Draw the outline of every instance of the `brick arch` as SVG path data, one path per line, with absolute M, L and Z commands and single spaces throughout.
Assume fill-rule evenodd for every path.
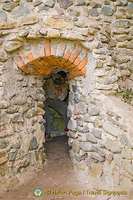
M 55 68 L 63 68 L 67 70 L 70 74 L 70 78 L 72 78 L 76 76 L 85 75 L 86 73 L 86 66 L 88 62 L 87 55 L 87 51 L 78 44 L 75 43 L 70 41 L 62 41 L 45 39 L 43 42 L 36 42 L 32 43 L 31 48 L 28 52 L 25 48 L 21 49 L 22 50 L 17 51 L 17 55 L 15 58 L 15 62 L 18 67 L 19 67 L 26 73 L 39 76 L 44 77 L 48 76 L 52 71 Z

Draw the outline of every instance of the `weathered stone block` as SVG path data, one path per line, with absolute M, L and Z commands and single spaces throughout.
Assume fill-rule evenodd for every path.
M 35 136 L 31 139 L 29 147 L 30 150 L 34 150 L 38 148 L 38 144 L 37 139 Z
M 0 19 L 4 20 L 5 22 L 7 18 L 7 13 L 5 11 L 1 10 L 0 11 Z
M 132 159 L 132 155 L 131 154 L 132 152 L 130 148 L 126 147 L 124 149 L 123 147 L 121 154 L 122 158 L 128 159 Z
M 129 70 L 133 71 L 133 61 L 131 61 L 128 67 Z
M 9 152 L 8 155 L 8 160 L 11 162 L 13 162 L 15 159 L 17 155 L 18 151 L 16 150 L 12 152 Z
M 94 9 L 90 9 L 88 12 L 90 16 L 95 17 L 97 17 L 99 14 L 98 10 L 95 8 Z
M 97 153 L 102 157 L 105 157 L 105 152 L 101 149 L 95 145 L 92 145 L 92 151 L 96 152 Z
M 37 23 L 39 20 L 36 16 L 30 16 L 28 17 L 23 17 L 22 20 L 22 24 L 25 25 L 29 25 Z
M 69 131 L 67 134 L 68 137 L 73 138 L 77 138 L 78 137 L 75 132 L 73 132 Z
M 1 139 L 3 140 L 0 140 L 0 149 L 6 148 L 8 146 L 9 142 L 9 141 L 5 139 Z
M 39 107 L 37 107 L 37 115 L 44 115 L 45 113 L 44 109 L 43 109 Z
M 128 13 L 133 14 L 133 3 L 131 3 L 130 5 L 129 3 L 128 10 L 130 12 Z
M 108 140 L 105 144 L 106 148 L 114 153 L 120 153 L 122 151 L 118 143 L 118 142 L 108 139 Z
M 43 2 L 41 0 L 37 0 L 33 3 L 34 7 L 35 7 L 41 4 Z
M 17 6 L 19 5 L 12 2 L 8 2 L 10 3 L 5 3 L 3 6 L 3 10 L 8 11 L 6 12 L 10 12 Z
M 87 155 L 80 156 L 79 154 L 74 154 L 75 159 L 79 162 L 81 162 L 81 161 L 86 159 Z
M 91 142 L 92 143 L 97 144 L 99 142 L 95 139 L 96 138 L 91 135 L 91 134 L 87 134 L 86 137 L 87 141 Z
M 47 17 L 49 18 L 45 19 L 44 23 L 48 26 L 53 28 L 61 30 L 66 28 L 67 29 L 71 29 L 73 26 L 72 22 L 68 22 L 62 19 L 55 19 Z
M 0 126 L 7 124 L 9 120 L 8 116 L 4 113 L 1 115 L 0 116 Z
M 113 10 L 109 7 L 111 6 L 103 6 L 101 10 L 102 14 L 103 14 L 107 16 L 112 16 L 113 14 Z
M 70 7 L 73 3 L 71 0 L 58 0 L 60 7 L 66 9 Z
M 127 160 L 123 160 L 122 163 L 123 168 L 132 175 L 133 175 L 133 163 L 132 165 L 131 161 Z
M 10 53 L 11 52 L 12 52 L 18 49 L 23 46 L 23 43 L 18 41 L 14 41 L 14 42 L 7 43 L 5 46 L 5 51 Z
M 25 115 L 26 119 L 27 117 L 28 119 L 33 117 L 37 115 L 37 111 L 35 109 L 32 109 L 28 110 L 28 111 Z
M 79 144 L 74 142 L 72 145 L 72 148 L 74 152 L 79 153 L 80 147 L 80 145 Z
M 88 108 L 88 111 L 89 115 L 94 116 L 100 115 L 99 114 L 100 112 L 96 106 L 92 106 Z
M 71 130 L 75 130 L 77 126 L 76 121 L 71 119 L 72 120 L 69 120 L 68 124 L 68 128 Z
M 121 167 L 122 158 L 121 154 L 115 154 L 113 155 L 114 161 L 119 167 Z
M 52 0 L 47 0 L 45 3 L 45 5 L 51 8 L 53 8 L 55 4 L 56 3 Z
M 28 9 L 29 8 L 23 5 L 20 6 L 14 9 L 14 12 L 13 10 L 12 15 L 15 17 L 13 18 L 17 17 L 21 17 L 29 14 L 30 12 L 30 10 Z
M 130 21 L 126 19 L 120 19 L 113 22 L 113 27 L 118 28 L 125 28 L 125 29 L 130 27 Z
M 106 131 L 110 134 L 116 137 L 119 137 L 117 136 L 121 133 L 120 132 L 119 128 L 110 121 L 107 121 L 103 123 L 103 127 L 105 131 Z
M 97 129 L 93 129 L 91 132 L 91 134 L 97 138 L 101 139 L 102 137 L 102 131 L 101 131 Z
M 11 148 L 14 149 L 18 149 L 22 146 L 21 145 L 19 141 L 18 143 L 14 144 L 11 145 Z
M 88 152 L 92 152 L 93 150 L 92 149 L 92 145 L 86 142 L 82 142 L 81 144 L 80 142 L 80 146 L 83 151 Z
M 14 116 L 12 120 L 13 123 L 22 122 L 24 122 L 23 115 L 22 114 L 18 114 Z
M 86 5 L 86 4 L 85 0 L 77 0 L 76 3 L 77 7 L 78 6 Z

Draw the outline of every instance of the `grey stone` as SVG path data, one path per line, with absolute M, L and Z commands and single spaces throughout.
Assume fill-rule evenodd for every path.
M 108 16 L 112 16 L 113 14 L 113 10 L 109 7 L 111 6 L 104 6 L 101 8 L 101 12 L 105 15 Z
M 98 153 L 101 157 L 105 157 L 105 152 L 95 145 L 90 144 L 87 142 L 81 142 L 80 145 L 81 149 L 86 152 L 94 152 Z
M 92 151 L 98 153 L 101 157 L 105 157 L 105 152 L 98 147 L 93 145 L 92 146 Z
M 8 59 L 7 54 L 2 48 L 0 51 L 0 62 L 4 62 Z
M 11 148 L 14 149 L 20 149 L 21 145 L 19 141 L 18 143 L 14 144 L 11 145 Z
M 33 166 L 37 163 L 36 158 L 35 152 L 30 152 L 29 157 L 30 155 L 30 165 Z
M 88 13 L 89 13 L 89 15 L 93 17 L 97 17 L 99 14 L 98 10 L 95 8 L 94 9 L 90 9 Z
M 31 118 L 37 115 L 37 111 L 34 109 L 30 109 L 25 115 L 25 117 L 29 119 L 30 118 Z
M 70 119 L 68 123 L 68 128 L 71 130 L 75 130 L 77 126 L 77 124 L 75 120 Z
M 1 10 L 0 11 L 0 19 L 4 20 L 5 22 L 7 19 L 7 13 L 5 11 Z
M 93 129 L 91 132 L 91 134 L 97 138 L 101 139 L 102 137 L 102 131 L 101 131 L 97 129 Z
M 121 154 L 114 154 L 113 157 L 116 164 L 120 167 L 121 167 L 122 158 Z
M 18 96 L 13 97 L 11 101 L 13 105 L 22 105 L 27 103 L 27 101 L 26 97 L 25 97 L 21 95 L 16 95 Z
M 41 4 L 43 2 L 40 0 L 36 0 L 33 5 L 35 6 L 33 7 L 35 7 Z
M 87 155 L 81 156 L 78 154 L 74 154 L 75 159 L 79 162 L 81 162 L 81 161 L 86 159 Z
M 105 158 L 100 156 L 96 153 L 92 153 L 91 156 L 92 159 L 102 162 L 105 161 Z
M 77 153 L 79 153 L 80 147 L 80 145 L 78 143 L 74 142 L 73 142 L 72 146 L 72 150 Z
M 104 0 L 104 4 L 106 5 L 110 5 L 110 0 Z
M 11 12 L 17 5 L 18 7 L 18 4 L 11 2 L 7 3 L 6 2 L 3 6 L 3 10 L 8 11 L 6 12 Z
M 76 3 L 77 7 L 78 6 L 86 5 L 86 4 L 85 0 L 77 0 Z
M 41 126 L 41 131 L 45 132 L 43 131 L 45 131 L 45 127 L 42 123 Z
M 44 10 L 46 10 L 46 12 L 49 8 L 49 7 L 42 3 L 41 6 L 39 6 L 38 12 L 40 12 Z
M 130 162 L 132 161 L 127 160 L 123 160 L 122 163 L 123 168 L 132 175 L 133 175 L 133 163 Z
M 131 61 L 128 67 L 129 70 L 133 71 L 133 61 Z
M 59 4 L 60 7 L 66 9 L 70 7 L 73 3 L 71 0 L 58 0 Z
M 102 68 L 103 66 L 103 62 L 101 61 L 97 61 L 96 64 L 97 69 L 98 68 Z
M 6 148 L 8 146 L 9 142 L 8 140 L 3 139 L 1 140 L 0 141 L 0 149 Z
M 80 145 L 81 149 L 86 152 L 92 152 L 93 151 L 92 148 L 92 144 L 90 144 L 86 142 L 81 142 Z
M 125 28 L 125 29 L 130 27 L 130 21 L 126 19 L 117 19 L 119 20 L 115 20 L 113 23 L 113 27 L 118 28 Z
M 73 132 L 69 131 L 67 134 L 68 137 L 73 138 L 77 138 L 77 136 L 75 132 Z
M 105 121 L 103 124 L 103 126 L 104 130 L 108 132 L 110 134 L 116 137 L 119 137 L 117 136 L 121 133 L 120 132 L 119 128 L 110 121 Z
M 22 114 L 18 114 L 16 115 L 12 118 L 12 122 L 15 123 L 20 122 L 24 122 L 23 115 Z
M 22 37 L 26 37 L 29 33 L 29 31 L 27 30 L 22 30 L 19 32 L 19 36 Z
M 11 42 L 6 44 L 5 47 L 5 51 L 9 52 L 9 53 L 14 51 L 18 49 L 23 46 L 23 43 L 18 41 L 14 41 L 16 42 Z
M 126 135 L 124 134 L 122 134 L 121 137 L 121 143 L 124 145 L 131 147 L 131 145 Z
M 29 14 L 30 13 L 30 9 L 29 11 L 28 7 L 25 7 L 23 5 L 19 6 L 17 9 L 16 7 L 12 13 L 13 16 L 14 14 L 14 18 L 19 17 L 25 16 Z
M 118 143 L 118 142 L 108 139 L 108 140 L 105 144 L 106 148 L 114 153 L 120 153 L 121 151 L 121 149 Z
M 99 114 L 100 112 L 96 106 L 92 106 L 88 108 L 88 111 L 89 115 L 94 116 L 100 115 Z
M 128 1 L 126 0 L 118 0 L 116 3 L 117 6 L 126 6 L 128 3 Z
M 29 149 L 32 150 L 34 150 L 38 148 L 38 145 L 37 138 L 34 136 L 30 141 Z
M 11 114 L 19 112 L 18 111 L 18 107 L 13 106 L 13 107 L 8 108 L 6 112 L 6 113 Z
M 131 3 L 130 5 L 129 3 L 128 10 L 130 12 L 128 13 L 133 14 L 133 3 Z
M 53 8 L 55 4 L 56 3 L 52 0 L 49 0 L 45 2 L 45 5 L 51 8 Z
M 83 126 L 85 127 L 78 127 L 77 126 L 76 131 L 87 133 L 85 132 L 89 132 L 89 127 L 87 126 Z
M 126 147 L 123 149 L 122 150 L 121 154 L 122 158 L 128 159 L 132 159 L 132 155 L 131 154 L 132 152 L 130 148 Z
M 39 31 L 41 34 L 46 35 L 47 35 L 47 31 L 46 28 L 42 27 Z
M 98 142 L 91 134 L 87 134 L 86 137 L 87 141 L 91 142 L 92 143 L 97 144 Z
M 76 108 L 77 112 L 77 113 L 82 114 L 86 114 L 87 111 L 86 104 L 82 102 L 78 103 L 76 107 L 77 109 Z
M 17 155 L 17 151 L 18 153 L 17 149 L 16 151 L 8 153 L 8 160 L 11 162 L 13 162 L 15 159 Z
M 7 115 L 4 113 L 1 115 L 0 116 L 0 126 L 7 124 L 9 119 Z

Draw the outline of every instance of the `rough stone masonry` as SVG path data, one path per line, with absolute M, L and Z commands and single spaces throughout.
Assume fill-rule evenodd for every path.
M 104 185 L 112 188 L 129 189 L 128 197 L 132 199 L 133 193 L 133 131 L 132 127 L 133 121 L 133 102 L 129 105 L 125 104 L 120 98 L 115 96 L 116 92 L 128 89 L 133 90 L 133 20 L 133 0 L 35 0 L 1 0 L 0 3 L 0 113 L 0 187 L 2 191 L 5 187 L 10 189 L 11 181 L 13 186 L 18 183 L 21 178 L 22 173 L 31 166 L 42 165 L 45 161 L 45 154 L 43 146 L 45 128 L 44 127 L 45 121 L 43 118 L 44 112 L 45 92 L 43 89 L 44 79 L 42 78 L 50 74 L 54 68 L 65 68 L 69 73 L 70 78 L 69 83 L 70 89 L 69 98 L 68 113 L 70 120 L 68 125 L 70 130 L 68 134 L 69 138 L 69 143 L 72 147 L 70 154 L 71 159 L 76 167 L 81 170 L 88 170 L 88 179 L 91 180 L 103 181 Z

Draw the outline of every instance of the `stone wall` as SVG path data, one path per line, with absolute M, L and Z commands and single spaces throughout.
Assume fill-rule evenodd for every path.
M 43 79 L 56 67 L 67 69 L 70 74 L 70 89 L 68 111 L 70 117 L 69 126 L 70 130 L 69 135 L 69 143 L 72 147 L 71 154 L 71 158 L 75 164 L 79 168 L 89 169 L 88 177 L 95 178 L 105 181 L 110 187 L 127 186 L 132 185 L 133 175 L 133 134 L 131 124 L 133 123 L 132 118 L 132 105 L 127 105 L 114 95 L 118 91 L 129 89 L 133 90 L 133 30 L 132 26 L 133 8 L 133 0 L 104 0 L 100 1 L 96 0 L 79 0 L 75 1 L 69 0 L 60 0 L 56 1 L 50 0 L 22 0 L 2 0 L 0 3 L 0 106 L 0 175 L 3 183 L 8 178 L 7 174 L 17 176 L 17 172 L 21 171 L 25 166 L 36 163 L 35 155 L 40 155 L 40 161 L 43 153 L 42 146 L 42 142 L 44 133 L 43 106 L 43 102 L 45 99 L 45 94 L 42 89 Z

